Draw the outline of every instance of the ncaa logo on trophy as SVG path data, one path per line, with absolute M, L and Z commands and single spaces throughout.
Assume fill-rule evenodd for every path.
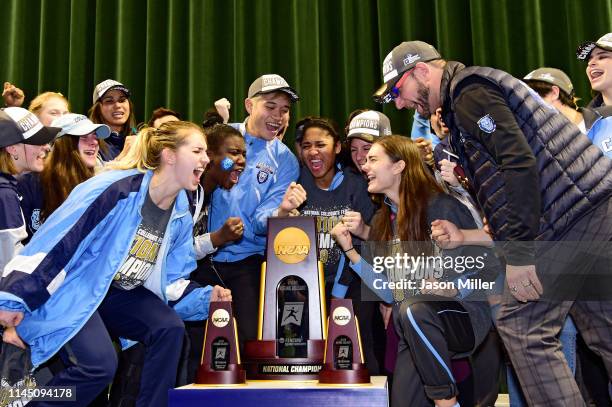
M 326 313 L 323 268 L 317 257 L 317 240 L 314 217 L 272 217 L 268 219 L 268 233 L 266 262 L 262 266 L 258 335 L 258 340 L 245 342 L 245 364 L 248 379 L 295 380 L 316 380 L 323 363 Z

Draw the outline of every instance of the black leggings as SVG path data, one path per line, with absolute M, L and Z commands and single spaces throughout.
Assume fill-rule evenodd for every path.
M 452 398 L 458 394 L 457 386 L 451 370 L 451 359 L 456 356 L 469 354 L 476 347 L 474 331 L 468 311 L 457 301 L 429 295 L 419 295 L 406 300 L 394 307 L 393 316 L 395 327 L 399 337 L 398 356 L 394 374 L 392 394 L 392 406 L 404 405 L 408 401 L 415 406 L 426 406 L 432 404 L 432 400 Z

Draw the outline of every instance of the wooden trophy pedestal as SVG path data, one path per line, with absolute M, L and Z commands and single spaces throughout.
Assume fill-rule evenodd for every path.
M 370 383 L 370 375 L 368 370 L 365 366 L 364 361 L 357 317 L 355 316 L 351 299 L 331 299 L 331 313 L 328 320 L 325 360 L 323 368 L 319 375 L 319 382 L 326 384 L 359 384 Z
M 201 365 L 198 371 L 196 381 L 197 384 L 217 384 L 221 385 L 242 384 L 246 382 L 246 372 L 243 370 L 241 365 L 229 365 L 227 370 L 215 370 L 210 367 L 210 365 Z
M 307 345 L 307 357 L 303 358 L 283 358 L 276 356 L 277 346 L 276 340 L 253 340 L 245 342 L 244 352 L 246 356 L 244 366 L 249 380 L 293 380 L 297 381 L 310 380 L 317 380 L 319 377 L 319 372 L 323 365 L 325 346 L 325 340 L 308 340 Z
M 334 367 L 326 363 L 319 374 L 319 382 L 325 384 L 362 384 L 371 382 L 371 378 L 368 370 L 363 363 L 353 363 L 351 370 L 337 370 L 332 368 Z
M 217 301 L 211 301 L 209 307 L 209 317 L 206 323 L 204 338 L 203 353 L 201 363 L 196 376 L 196 384 L 210 384 L 221 385 L 242 384 L 246 382 L 246 375 L 241 364 L 240 355 L 237 338 L 237 331 L 236 322 L 233 315 L 231 302 Z

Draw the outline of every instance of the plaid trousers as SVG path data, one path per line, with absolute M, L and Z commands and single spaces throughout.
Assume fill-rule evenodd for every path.
M 558 336 L 568 312 L 572 317 L 586 344 L 603 359 L 609 377 L 612 377 L 612 263 L 610 258 L 612 233 L 612 204 L 608 201 L 574 225 L 564 236 L 563 240 L 542 245 L 547 247 L 539 252 L 536 262 L 536 271 L 545 291 L 539 301 L 520 303 L 512 296 L 506 284 L 497 321 L 497 327 L 514 367 L 529 406 L 586 406 L 578 387 L 563 355 Z

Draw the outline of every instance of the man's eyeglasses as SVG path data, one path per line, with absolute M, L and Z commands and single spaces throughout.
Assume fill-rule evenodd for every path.
M 391 100 L 393 100 L 400 96 L 400 89 L 403 84 L 411 71 L 415 69 L 413 68 L 405 72 L 402 76 L 390 90 Z
M 414 67 L 403 73 L 401 77 L 391 89 L 382 96 L 381 97 L 381 93 L 385 91 L 384 90 L 385 86 L 381 87 L 374 96 L 375 102 L 385 104 L 391 102 L 400 96 L 400 89 L 403 84 L 411 71 L 414 70 Z

